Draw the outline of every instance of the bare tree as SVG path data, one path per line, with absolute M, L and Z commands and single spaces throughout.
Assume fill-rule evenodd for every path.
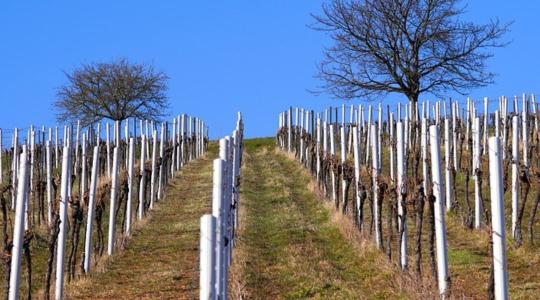
M 328 32 L 334 44 L 325 50 L 324 57 L 319 67 L 318 75 L 325 83 L 321 89 L 339 98 L 348 99 L 395 92 L 403 94 L 416 105 L 420 94 L 428 92 L 440 96 L 443 91 L 453 90 L 462 94 L 469 89 L 488 85 L 493 82 L 494 74 L 486 70 L 486 60 L 493 56 L 487 49 L 508 45 L 500 39 L 509 29 L 510 23 L 502 24 L 497 19 L 481 26 L 460 20 L 465 8 L 459 6 L 459 0 L 333 0 L 328 4 L 324 4 L 322 14 L 314 17 L 316 21 L 312 27 L 317 30 Z
M 80 120 L 85 126 L 105 118 L 121 121 L 131 117 L 155 120 L 162 118 L 167 114 L 168 102 L 166 95 L 167 86 L 166 82 L 168 78 L 164 73 L 155 71 L 152 65 L 130 63 L 125 58 L 109 63 L 97 63 L 83 65 L 70 73 L 66 73 L 68 84 L 59 88 L 57 95 L 59 99 L 53 104 L 58 111 L 57 119 L 62 122 Z

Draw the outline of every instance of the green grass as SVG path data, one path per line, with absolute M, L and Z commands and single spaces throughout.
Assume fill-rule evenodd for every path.
M 311 179 L 296 162 L 282 154 L 276 153 L 273 139 L 258 139 L 246 141 L 241 204 L 243 222 L 235 255 L 235 279 L 242 282 L 241 294 L 250 299 L 298 299 L 302 298 L 351 299 L 365 298 L 376 299 L 398 298 L 406 296 L 401 292 L 387 284 L 393 280 L 393 275 L 384 265 L 380 266 L 381 254 L 370 246 L 359 252 L 344 235 L 338 224 L 332 220 L 332 213 L 309 188 Z

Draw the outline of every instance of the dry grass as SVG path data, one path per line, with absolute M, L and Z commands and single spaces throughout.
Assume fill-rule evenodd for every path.
M 103 264 L 102 272 L 95 272 L 66 286 L 66 297 L 78 299 L 190 299 L 198 297 L 199 228 L 200 217 L 205 213 L 210 212 L 211 194 L 212 159 L 217 151 L 214 144 L 207 157 L 190 163 L 183 170 L 170 184 L 165 197 L 150 214 L 145 222 L 144 226 L 138 224 L 133 231 L 133 237 L 125 246 L 123 254 L 116 255 Z

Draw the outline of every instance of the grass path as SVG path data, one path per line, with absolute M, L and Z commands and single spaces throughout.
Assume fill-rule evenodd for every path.
M 101 273 L 97 272 L 72 284 L 67 287 L 67 298 L 104 299 L 193 299 L 198 298 L 199 238 L 200 217 L 205 213 L 210 212 L 212 185 L 212 161 L 216 154 L 215 144 L 211 146 L 211 151 L 204 158 L 189 163 L 177 177 L 173 180 L 168 188 L 165 199 L 159 203 L 144 226 L 137 226 L 124 252 L 107 263 L 105 272 Z
M 407 298 L 393 283 L 394 271 L 385 264 L 381 254 L 371 246 L 366 245 L 359 251 L 344 234 L 343 225 L 319 199 L 310 188 L 310 177 L 303 171 L 298 163 L 276 151 L 272 139 L 247 140 L 242 183 L 241 224 L 239 239 L 235 253 L 231 288 L 232 298 L 263 299 L 321 298 L 330 299 L 385 299 Z

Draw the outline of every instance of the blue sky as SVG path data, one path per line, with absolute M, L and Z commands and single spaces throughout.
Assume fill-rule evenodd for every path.
M 57 87 L 65 83 L 64 71 L 69 71 L 83 63 L 107 61 L 122 57 L 138 62 L 152 63 L 170 76 L 168 93 L 174 114 L 184 112 L 201 117 L 207 121 L 212 138 L 227 134 L 233 129 L 236 111 L 242 111 L 245 117 L 247 137 L 273 136 L 277 123 L 277 114 L 290 105 L 317 109 L 343 103 L 326 95 L 316 96 L 307 91 L 321 84 L 313 77 L 324 46 L 330 43 L 323 33 L 313 31 L 306 26 L 312 22 L 311 13 L 318 13 L 323 1 L 293 0 L 252 1 L 24 1 L 4 1 L 0 6 L 0 128 L 26 127 L 31 123 L 38 125 L 55 125 L 55 115 L 52 107 Z M 472 91 L 469 95 L 479 100 L 484 96 L 495 98 L 501 95 L 513 96 L 517 94 L 537 92 L 540 81 L 537 73 L 540 68 L 538 54 L 540 47 L 540 33 L 535 20 L 540 13 L 540 1 L 483 1 L 470 1 L 465 19 L 481 22 L 497 17 L 504 21 L 515 20 L 512 30 L 507 37 L 514 42 L 509 47 L 496 50 L 496 57 L 489 62 L 491 70 L 499 74 L 496 85 Z M 371 99 L 390 103 L 404 99 L 396 94 L 382 99 Z

